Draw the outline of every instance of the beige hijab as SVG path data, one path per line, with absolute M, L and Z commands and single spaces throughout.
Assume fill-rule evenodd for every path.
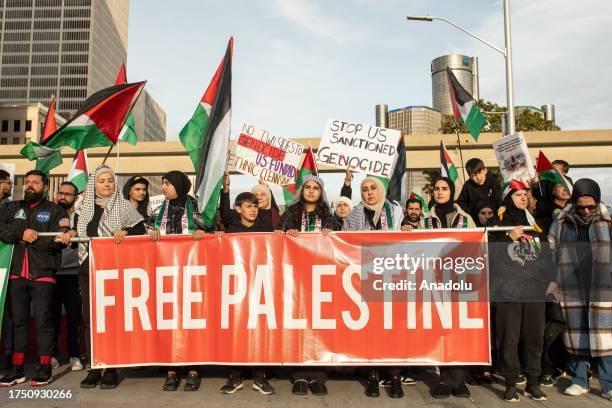
M 370 181 L 374 183 L 377 187 L 380 192 L 380 196 L 379 200 L 376 204 L 372 205 L 367 204 L 362 198 L 361 202 L 364 207 L 374 212 L 373 220 L 372 220 L 375 225 L 377 224 L 380 218 L 381 213 L 383 210 L 386 199 L 386 189 L 381 180 L 375 177 L 367 176 L 361 183 L 360 187 L 362 187 L 366 181 Z

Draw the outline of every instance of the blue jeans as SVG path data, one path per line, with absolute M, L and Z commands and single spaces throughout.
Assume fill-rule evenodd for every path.
M 583 356 L 571 355 L 570 354 L 569 367 L 572 373 L 572 384 L 577 384 L 584 388 L 588 388 L 587 367 L 588 358 Z M 612 356 L 598 357 L 598 368 L 599 378 L 603 394 L 611 390 L 612 390 Z

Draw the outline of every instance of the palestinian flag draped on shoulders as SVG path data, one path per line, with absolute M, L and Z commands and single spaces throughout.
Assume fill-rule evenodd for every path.
M 214 225 L 216 212 L 220 196 L 226 164 L 231 126 L 231 98 L 233 38 L 230 38 L 225 55 L 214 75 L 212 80 L 192 117 L 180 132 L 179 137 L 193 163 L 196 175 L 195 191 L 204 222 L 209 227 Z
M 113 86 L 99 91 L 90 96 L 79 110 L 75 113 L 74 117 L 41 143 L 30 142 L 21 150 L 21 154 L 30 160 L 39 159 L 38 153 L 41 147 L 48 149 L 58 149 L 64 147 L 70 147 L 77 151 L 88 148 L 110 146 L 117 143 L 122 128 L 137 99 L 140 95 L 147 81 Z
M 61 149 L 53 149 L 41 147 L 37 149 L 37 157 L 35 169 L 43 172 L 49 174 L 50 170 L 62 164 L 63 160 L 62 161 Z M 43 144 L 51 135 L 57 131 L 57 122 L 55 116 L 56 115 L 55 108 L 55 97 L 52 95 L 47 114 L 43 126 L 42 134 L 40 140 Z
M 477 105 L 472 95 L 467 92 L 459 82 L 451 70 L 447 66 L 447 73 L 450 93 L 451 103 L 455 120 L 459 121 L 459 120 L 463 121 L 467 129 L 477 143 L 477 141 L 482 127 L 485 121 L 484 117 Z
M 133 113 L 130 113 L 127 118 L 126 122 L 121 131 L 119 138 L 120 141 L 127 142 L 132 145 L 137 145 L 137 135 L 135 129 L 135 124 L 134 117 Z M 122 63 L 119 71 L 115 81 L 115 85 L 122 85 L 127 83 L 127 72 L 125 63 Z

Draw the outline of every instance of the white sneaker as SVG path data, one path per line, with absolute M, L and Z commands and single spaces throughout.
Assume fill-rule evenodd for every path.
M 82 371 L 84 368 L 82 363 L 80 359 L 76 357 L 71 357 L 70 360 L 70 366 L 72 371 Z
M 609 391 L 605 393 L 602 393 L 602 397 L 608 400 L 612 401 L 612 390 Z
M 52 357 L 51 360 L 51 365 L 52 369 L 55 369 L 59 367 L 59 363 L 56 357 Z
M 584 395 L 584 394 L 588 393 L 589 389 L 588 388 L 584 388 L 581 386 L 577 384 L 572 384 L 572 385 L 565 389 L 564 393 L 567 395 L 576 396 Z

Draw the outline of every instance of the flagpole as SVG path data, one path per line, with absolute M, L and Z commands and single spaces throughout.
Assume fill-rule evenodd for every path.
M 117 143 L 117 148 L 116 163 L 115 174 L 118 175 L 119 175 L 119 166 L 120 148 L 120 140 L 118 140 Z
M 454 118 L 455 126 L 455 131 L 457 138 L 458 146 L 460 155 L 461 165 L 462 165 L 463 183 L 467 182 L 466 181 L 466 178 L 464 162 L 462 152 L 462 150 L 460 138 L 458 130 L 458 125 L 457 120 L 453 117 Z
M 114 146 L 114 143 L 109 149 L 105 156 L 104 160 L 103 160 L 102 164 L 103 166 L 106 162 Z

